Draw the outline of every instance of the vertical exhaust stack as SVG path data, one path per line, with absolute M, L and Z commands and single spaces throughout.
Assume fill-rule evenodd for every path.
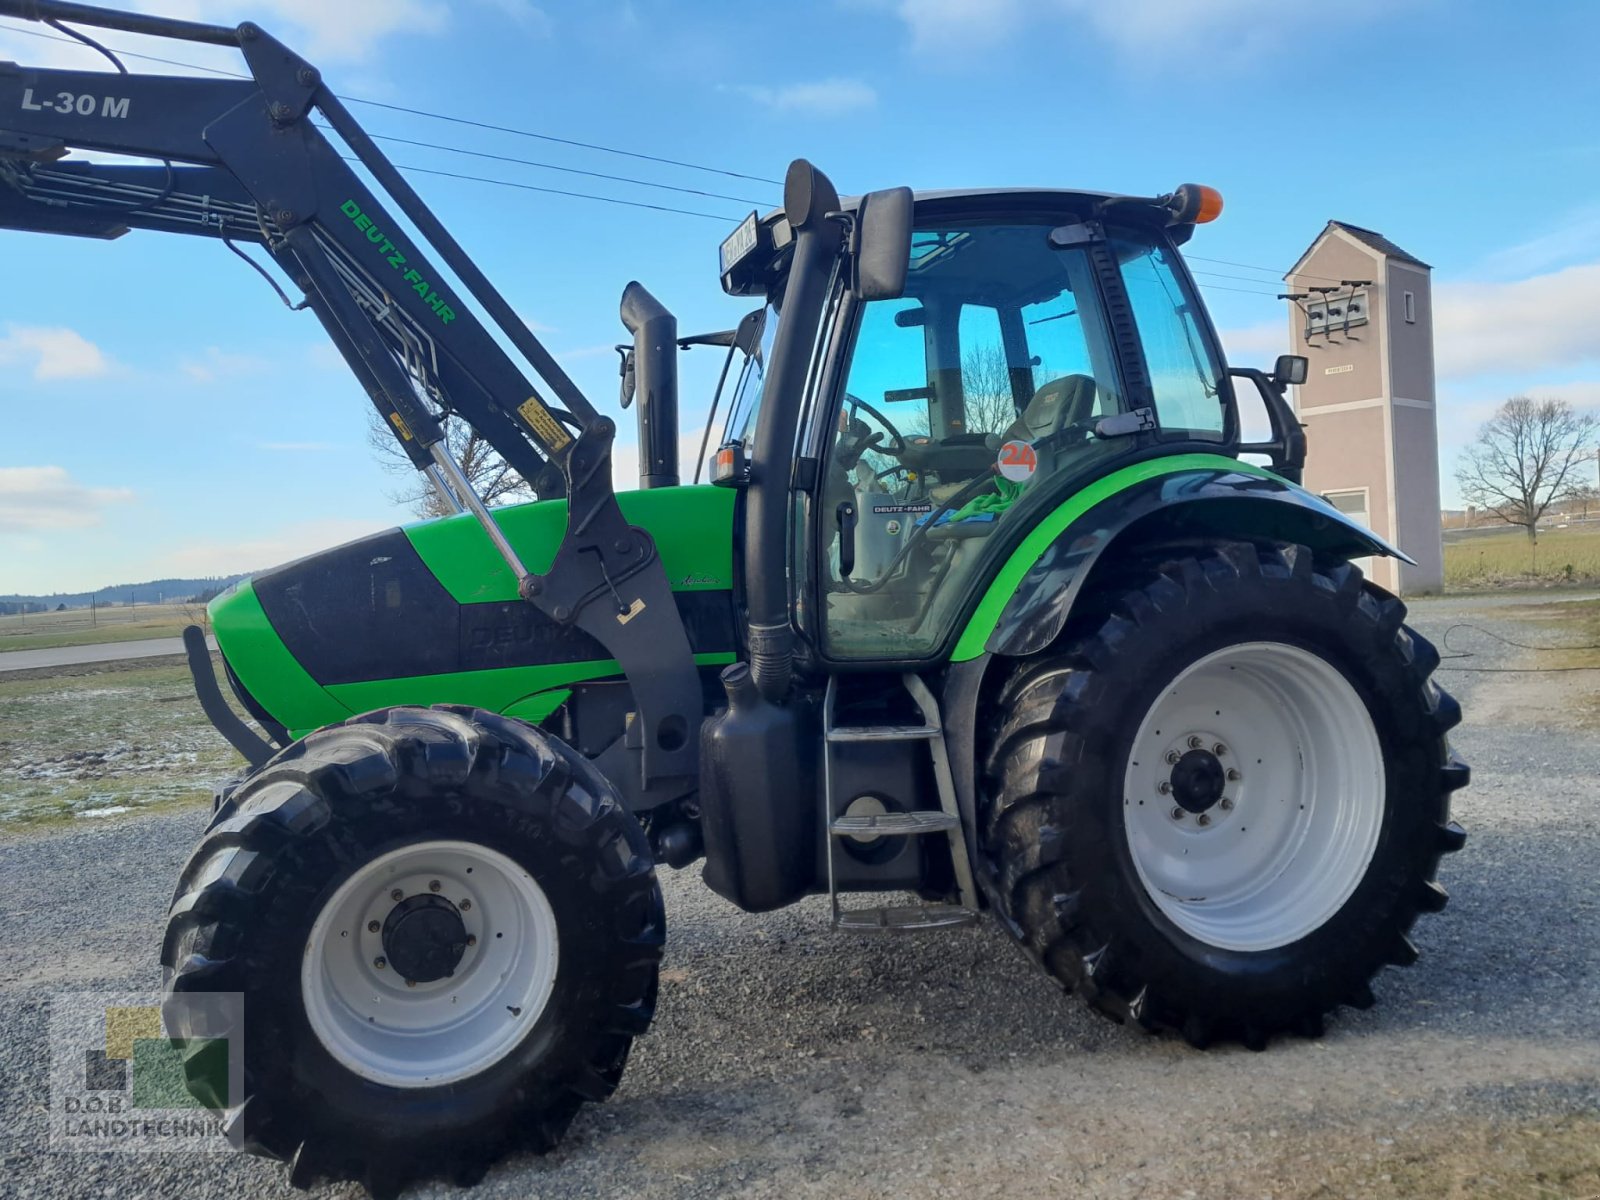
M 645 489 L 679 485 L 678 450 L 677 319 L 645 288 L 636 281 L 629 283 L 623 291 L 620 308 L 621 321 L 633 337 L 632 364 L 637 410 L 640 464 L 640 488 Z

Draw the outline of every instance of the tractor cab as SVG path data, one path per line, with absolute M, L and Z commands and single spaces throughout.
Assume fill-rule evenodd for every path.
M 937 192 L 915 196 L 908 208 L 902 283 L 889 294 L 864 296 L 850 254 L 865 254 L 872 200 L 841 202 L 857 234 L 830 271 L 795 433 L 797 527 L 807 532 L 793 551 L 804 600 L 796 607 L 802 633 L 827 663 L 911 663 L 945 656 L 984 584 L 1043 516 L 1096 479 L 1132 462 L 1191 450 L 1234 455 L 1240 449 L 1234 392 L 1217 337 L 1175 247 L 1221 208 L 1215 193 L 1192 186 L 1155 201 L 1072 191 Z M 763 332 L 735 386 L 723 439 L 725 462 L 752 462 L 762 453 L 755 437 L 770 356 L 784 323 L 779 313 L 792 270 L 794 235 L 784 215 L 748 220 L 723 247 L 723 286 L 736 294 L 764 294 Z

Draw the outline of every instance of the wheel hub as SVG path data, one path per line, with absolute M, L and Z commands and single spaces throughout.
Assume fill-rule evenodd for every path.
M 452 902 L 440 895 L 425 893 L 408 897 L 393 907 L 383 925 L 382 942 L 387 961 L 408 983 L 428 983 L 453 975 L 467 948 L 468 933 L 459 911 Z
M 1182 755 L 1172 769 L 1170 777 L 1171 793 L 1175 803 L 1190 814 L 1200 814 L 1211 808 L 1223 795 L 1226 779 L 1224 768 L 1215 754 L 1206 749 L 1191 749 Z

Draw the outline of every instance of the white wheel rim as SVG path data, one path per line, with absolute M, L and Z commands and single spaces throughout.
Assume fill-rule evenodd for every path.
M 541 887 L 525 869 L 499 852 L 471 842 L 438 840 L 407 845 L 364 864 L 337 890 L 315 919 L 304 953 L 301 976 L 302 997 L 311 1029 L 334 1059 L 367 1080 L 398 1087 L 433 1087 L 476 1075 L 504 1057 L 530 1032 L 548 1003 L 557 973 L 559 942 L 554 912 Z M 410 985 L 387 961 L 383 929 L 396 905 L 395 892 L 403 897 L 436 896 L 451 902 L 469 940 L 452 975 Z
M 1124 830 L 1142 886 L 1164 915 L 1187 934 L 1219 949 L 1261 951 L 1293 943 L 1320 928 L 1340 910 L 1365 875 L 1377 844 L 1385 803 L 1385 777 L 1381 745 L 1366 705 L 1346 678 L 1330 663 L 1305 649 L 1281 643 L 1257 642 L 1234 645 L 1205 656 L 1178 674 L 1158 696 L 1136 734 L 1125 777 Z M 1180 761 L 1192 750 L 1208 751 L 1223 770 L 1222 782 L 1202 759 L 1187 775 L 1175 774 L 1174 753 Z M 1211 805 L 1197 814 L 1178 802 L 1175 780 L 1190 805 L 1199 805 L 1221 788 Z

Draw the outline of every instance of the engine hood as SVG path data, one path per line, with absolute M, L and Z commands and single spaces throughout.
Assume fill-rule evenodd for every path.
M 517 596 L 515 579 L 475 519 L 465 513 L 384 531 L 263 572 L 215 599 L 209 608 L 213 629 L 240 696 L 255 716 L 293 735 L 376 708 L 400 704 L 461 703 L 538 721 L 561 703 L 564 684 L 617 674 L 617 665 L 588 634 L 558 624 Z M 702 485 L 622 493 L 617 498 L 627 520 L 653 534 L 698 662 L 705 666 L 733 661 L 737 647 L 732 600 L 732 491 Z M 566 527 L 566 501 L 542 501 L 495 510 L 502 529 L 531 571 L 548 570 Z

